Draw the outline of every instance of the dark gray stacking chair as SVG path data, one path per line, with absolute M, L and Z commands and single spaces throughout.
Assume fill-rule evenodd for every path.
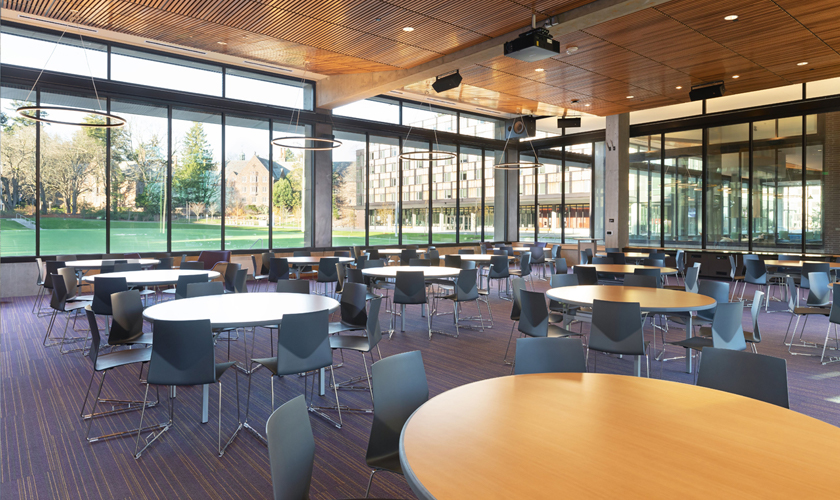
M 582 266 L 573 266 L 573 273 L 578 276 L 579 285 L 598 285 L 598 278 L 596 270 L 594 267 Z
M 333 335 L 329 337 L 331 349 L 342 351 L 346 349 L 360 352 L 362 356 L 363 365 L 365 369 L 365 377 L 352 379 L 338 383 L 339 388 L 353 388 L 348 386 L 362 380 L 367 380 L 371 395 L 371 401 L 373 401 L 373 391 L 368 370 L 365 354 L 369 352 L 373 363 L 373 352 L 374 346 L 379 353 L 380 361 L 382 358 L 378 345 L 382 337 L 379 317 L 379 313 L 382 299 L 378 297 L 370 301 L 370 312 L 366 315 L 365 336 L 351 335 Z
M 449 254 L 444 256 L 444 266 L 448 267 L 461 268 L 462 257 L 458 254 Z
M 516 339 L 515 374 L 550 373 L 575 372 L 586 372 L 586 363 L 584 350 L 581 339 L 577 338 L 555 337 L 542 337 Z
M 366 490 L 365 497 L 369 494 L 374 474 L 379 471 L 386 471 L 398 474 L 403 474 L 399 456 L 401 432 L 407 420 L 415 410 L 428 400 L 429 390 L 421 354 L 418 350 L 386 357 L 373 364 L 372 375 L 374 414 L 366 455 L 366 463 L 372 470 Z
M 338 278 L 336 266 L 339 262 L 339 258 L 335 257 L 329 258 L 320 258 L 316 280 L 316 283 L 323 283 L 323 295 L 328 295 L 327 288 L 328 284 L 332 284 L 335 286 L 338 282 Z
M 234 293 L 248 293 L 247 282 L 248 273 L 247 275 L 247 269 L 240 269 L 235 274 L 233 283 Z
M 153 326 L 154 340 L 151 357 L 149 364 L 143 409 L 141 413 L 140 428 L 142 429 L 149 389 L 151 385 L 182 386 L 194 386 L 218 383 L 219 390 L 218 427 L 218 456 L 222 456 L 227 448 L 234 440 L 242 426 L 239 415 L 238 371 L 233 369 L 236 380 L 237 402 L 237 427 L 226 444 L 222 447 L 221 419 L 222 384 L 220 378 L 235 362 L 215 363 L 214 342 L 210 320 L 192 320 L 190 321 L 155 321 Z M 135 459 L 139 459 L 143 452 L 174 425 L 174 406 L 175 398 L 169 397 L 169 406 L 168 421 L 162 423 L 163 428 L 158 432 L 153 434 L 151 439 L 146 438 L 144 446 L 140 448 L 143 431 L 138 432 L 134 455 Z
M 289 280 L 290 276 L 290 270 L 287 258 L 279 258 L 271 257 L 268 272 L 268 281 L 275 284 L 281 280 Z
M 747 260 L 745 263 L 746 271 L 744 280 L 745 282 L 744 289 L 739 300 L 743 300 L 743 294 L 747 284 L 751 284 L 755 285 L 760 289 L 766 288 L 768 283 L 768 276 L 765 264 L 760 260 Z M 764 291 L 769 292 L 769 290 L 761 290 Z
M 426 306 L 426 313 L 429 336 L 430 340 L 432 336 L 431 327 L 431 311 L 428 310 L 428 303 L 424 273 L 421 271 L 397 271 L 396 276 L 392 304 L 401 306 L 401 331 L 405 332 L 405 305 L 419 305 Z M 392 330 L 396 330 L 395 315 L 396 315 L 395 306 L 392 309 Z
M 445 295 L 439 297 L 440 299 L 453 301 L 453 312 L 456 329 L 456 338 L 460 333 L 460 309 L 459 305 L 466 302 L 475 302 L 478 309 L 481 332 L 484 330 L 483 320 L 480 307 L 478 303 L 479 295 L 477 284 L 478 271 L 475 269 L 462 269 L 458 277 L 454 283 L 453 293 Z
M 66 334 L 70 321 L 69 314 L 66 320 L 63 334 L 61 339 L 55 338 L 50 336 L 56 321 L 58 313 L 71 313 L 78 314 L 78 311 L 88 306 L 92 302 L 85 301 L 69 302 L 67 290 L 65 283 L 65 277 L 60 274 L 53 274 L 51 277 L 52 293 L 50 306 L 53 311 L 47 327 L 43 343 L 44 347 L 50 347 L 67 343 L 80 342 L 86 341 L 86 337 L 79 337 L 67 338 Z M 58 271 L 61 271 L 69 268 L 62 268 Z M 71 279 L 75 280 L 75 273 Z
M 661 271 L 660 269 L 656 269 L 636 268 L 634 271 L 634 275 L 651 276 L 655 278 L 657 284 L 656 288 L 661 288 L 663 287 Z
M 525 288 L 526 284 L 522 278 L 517 278 L 512 280 L 511 281 L 512 307 L 510 317 L 512 321 L 512 326 L 508 345 L 503 360 L 504 364 L 511 364 L 511 362 L 507 361 L 507 356 L 509 348 L 517 323 L 521 318 L 521 298 L 520 291 Z
M 431 261 L 427 259 L 418 258 L 414 258 L 409 260 L 409 266 L 431 267 L 432 266 L 432 262 Z
M 763 300 L 765 295 L 764 292 L 756 291 L 753 300 L 751 307 L 751 316 L 753 328 L 752 331 L 743 331 L 745 340 L 750 346 L 753 352 L 757 352 L 755 345 L 756 344 L 761 342 L 761 337 L 758 319 Z M 712 337 L 712 331 L 710 327 L 700 327 L 699 336 L 710 338 Z
M 618 252 L 607 252 L 607 258 L 611 260 L 613 264 L 618 264 L 622 265 L 626 264 L 626 258 L 624 253 Z
M 204 262 L 200 261 L 182 261 L 179 268 L 185 270 L 205 270 Z
M 589 339 L 589 350 L 614 354 L 635 356 L 634 369 L 635 376 L 641 376 L 641 357 L 645 356 L 647 363 L 647 376 L 650 377 L 650 368 L 648 350 L 649 343 L 645 341 L 639 303 L 602 301 L 594 299 L 593 304 L 592 320 Z
M 266 437 L 269 456 L 274 500 L 293 500 L 308 499 L 315 456 L 315 444 L 304 395 L 296 397 L 273 411 L 266 423 Z
M 820 361 L 824 365 L 836 361 L 840 361 L 840 357 L 834 356 L 830 356 L 827 360 L 825 355 L 831 329 L 834 325 L 835 335 L 835 350 L 840 350 L 840 341 L 838 341 L 837 332 L 837 325 L 840 324 L 840 306 L 837 305 L 838 301 L 836 300 L 832 302 L 828 319 L 829 321 L 824 342 Z
M 173 269 L 174 261 L 174 257 L 158 257 L 159 263 L 155 267 L 155 269 L 160 270 L 166 270 Z
M 697 385 L 744 396 L 780 406 L 789 409 L 789 396 L 786 363 L 784 359 L 753 353 L 736 351 L 711 347 L 707 347 L 704 351 L 698 372 Z
M 635 274 L 631 275 L 625 275 L 623 286 L 641 287 L 652 288 L 659 288 L 661 284 L 660 280 L 655 276 L 639 274 Z
M 143 304 L 139 290 L 128 290 L 112 294 L 111 298 L 113 317 L 107 343 L 112 346 L 120 345 L 153 344 L 153 333 L 142 332 L 143 324 Z
M 400 259 L 399 266 L 409 266 L 411 259 L 415 259 L 418 257 L 416 249 L 406 248 L 401 251 L 400 255 Z
M 531 259 L 530 263 L 531 267 L 538 266 L 542 272 L 542 278 L 544 281 L 546 275 L 545 270 L 546 260 L 544 247 L 539 245 L 532 245 L 528 248 L 530 248 Z
M 311 293 L 309 280 L 301 279 L 303 280 L 279 280 L 276 284 L 276 292 L 281 293 L 290 293 L 309 294 Z
M 347 251 L 334 251 L 333 254 L 336 257 L 351 257 L 351 254 L 349 250 Z
M 702 351 L 709 347 L 742 351 L 746 349 L 746 343 L 743 331 L 742 322 L 744 303 L 740 301 L 718 303 L 715 308 L 714 317 L 711 326 L 711 338 L 695 336 L 679 341 L 667 343 L 691 349 L 700 353 L 702 361 Z
M 580 251 L 579 262 L 580 265 L 587 265 L 590 263 L 590 259 L 588 254 L 584 251 Z
M 209 282 L 199 282 L 187 284 L 187 290 L 185 298 L 191 298 L 216 295 L 221 295 L 225 292 L 223 283 L 219 282 L 211 281 Z
M 91 346 L 87 355 L 92 362 L 93 371 L 86 395 L 80 410 L 80 418 L 88 421 L 86 436 L 86 440 L 91 443 L 104 439 L 137 433 L 139 429 L 133 429 L 92 437 L 91 434 L 92 420 L 97 417 L 141 409 L 145 401 L 118 400 L 101 398 L 102 389 L 108 372 L 112 369 L 137 363 L 145 363 L 150 360 L 152 349 L 131 349 L 116 351 L 106 354 L 100 354 L 101 342 L 101 337 L 96 321 L 96 317 L 91 308 L 87 308 L 86 313 L 91 332 Z M 97 373 L 103 373 L 90 413 L 85 413 L 92 386 Z M 99 413 L 95 412 L 99 403 L 104 403 L 113 408 Z M 142 430 L 146 432 L 159 428 L 159 425 Z M 145 403 L 150 407 L 156 405 L 159 401 Z
M 138 271 L 142 270 L 141 264 L 137 263 L 116 263 L 114 267 L 114 272 L 123 272 Z
M 126 279 L 122 277 L 108 277 L 98 276 L 94 281 L 94 294 L 91 308 L 94 314 L 98 315 L 109 316 L 113 315 L 112 309 L 111 294 L 128 290 L 127 286 Z
M 197 274 L 195 275 L 184 275 L 178 276 L 178 280 L 175 289 L 165 290 L 162 293 L 173 294 L 175 299 L 182 299 L 187 297 L 187 288 L 190 283 L 204 283 L 209 281 L 209 274 Z
M 518 329 L 521 334 L 531 337 L 558 337 L 581 336 L 581 333 L 567 330 L 555 324 L 549 323 L 549 313 L 545 298 L 545 294 L 541 292 L 534 292 L 523 289 L 519 289 L 519 297 L 521 309 L 518 325 Z M 505 355 L 505 362 L 507 365 L 507 355 L 512 337 L 511 335 Z
M 257 283 L 257 291 L 260 283 L 268 279 L 267 269 L 263 270 L 263 266 L 262 262 L 264 258 L 262 255 L 260 258 L 260 263 L 257 262 L 256 256 L 252 255 L 251 258 L 252 262 L 253 274 L 253 278 Z M 269 253 L 269 257 L 274 255 Z
M 365 330 L 367 323 L 366 298 L 366 288 L 363 284 L 353 283 L 346 283 L 339 302 L 341 322 L 331 322 L 329 325 L 329 334 L 333 334 L 346 331 L 354 331 Z
M 528 278 L 531 283 L 531 287 L 533 290 L 533 279 L 531 276 L 531 252 L 522 252 L 519 257 L 520 265 L 519 269 L 515 269 L 509 270 L 510 276 L 517 276 L 523 278 Z
M 567 263 L 565 258 L 560 258 L 558 257 L 549 262 L 552 272 L 552 274 L 568 274 L 568 268 Z
M 461 255 L 471 255 L 475 254 L 475 250 L 472 248 L 462 248 L 458 250 L 458 254 Z
M 228 263 L 225 267 L 225 271 L 223 276 L 224 282 L 223 281 L 224 289 L 224 293 L 236 293 L 235 282 L 236 274 L 241 268 L 241 264 L 237 263 Z

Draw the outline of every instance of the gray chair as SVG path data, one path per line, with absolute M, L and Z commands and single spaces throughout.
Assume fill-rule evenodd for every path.
M 555 258 L 549 263 L 551 267 L 552 274 L 568 274 L 568 268 L 567 263 L 565 258 Z
M 744 280 L 744 286 L 739 300 L 743 300 L 743 294 L 748 284 L 755 285 L 757 288 L 762 289 L 766 288 L 768 284 L 768 276 L 766 267 L 763 261 L 754 259 L 745 261 L 745 266 L 746 270 Z
M 158 257 L 159 263 L 155 267 L 155 269 L 162 270 L 166 270 L 173 269 L 174 263 L 174 257 Z
M 641 261 L 642 265 L 656 267 L 665 267 L 665 260 L 663 259 L 646 258 Z
M 677 277 L 685 279 L 685 269 L 686 271 L 685 263 L 685 252 L 682 250 L 678 250 L 675 257 L 675 261 L 677 272 Z
M 580 251 L 579 262 L 580 260 L 579 265 L 588 265 L 590 262 L 590 257 L 588 253 L 584 251 Z
M 728 256 L 730 267 L 729 276 L 734 285 L 731 295 L 731 300 L 734 300 L 735 296 L 737 295 L 739 283 L 742 283 L 744 279 L 744 275 L 738 273 L 737 267 L 737 263 L 736 259 L 734 255 L 730 255 Z M 744 287 L 746 286 L 744 283 Z
M 91 301 L 82 301 L 72 302 L 68 300 L 68 295 L 65 277 L 60 273 L 66 270 L 72 273 L 72 269 L 66 268 L 59 268 L 59 274 L 51 274 L 52 294 L 50 304 L 52 312 L 46 331 L 43 342 L 44 347 L 49 347 L 60 345 L 62 350 L 65 343 L 85 342 L 87 337 L 66 337 L 67 329 L 70 323 L 69 313 L 73 313 L 74 317 L 81 310 L 90 305 Z M 61 338 L 55 338 L 50 336 L 54 327 L 57 317 L 59 313 L 68 313 L 66 320 L 63 334 Z M 75 273 L 70 280 L 75 281 Z
M 701 280 L 698 286 L 698 293 L 713 298 L 719 304 L 729 302 L 729 284 L 725 282 L 714 281 L 710 280 Z M 693 319 L 692 326 L 695 327 L 711 324 L 714 318 L 716 308 L 712 308 L 698 311 Z M 686 315 L 675 314 L 668 316 L 669 321 L 683 325 L 687 325 Z
M 287 258 L 278 258 L 272 257 L 269 262 L 268 278 L 268 282 L 272 283 L 276 283 L 282 280 L 290 280 L 290 270 Z
M 656 269 L 636 268 L 632 274 L 642 276 L 650 276 L 655 278 L 657 284 L 656 288 L 661 288 L 663 287 L 661 271 L 657 267 Z
M 742 351 L 746 349 L 746 341 L 743 333 L 742 320 L 744 303 L 740 301 L 719 303 L 715 306 L 715 312 L 711 327 L 711 338 L 696 336 L 676 342 L 668 342 L 671 344 L 690 349 L 700 353 L 702 358 L 702 352 L 704 348 L 712 347 L 723 349 Z
M 605 252 L 610 253 L 621 253 L 621 249 L 617 247 L 606 247 L 605 250 Z
M 541 292 L 534 292 L 523 289 L 519 289 L 519 297 L 521 309 L 518 325 L 518 330 L 522 335 L 530 337 L 558 337 L 583 336 L 578 332 L 572 332 L 549 322 L 549 312 L 545 300 L 545 294 Z M 507 362 L 507 354 L 512 337 L 511 335 L 505 355 L 505 362 Z
M 335 291 L 336 294 L 339 294 L 343 293 L 345 283 L 347 279 L 347 268 L 345 264 L 339 263 L 335 264 L 336 269 L 336 273 L 337 281 Z
M 179 268 L 185 270 L 205 270 L 204 262 L 200 261 L 182 261 Z
M 572 307 L 567 304 L 560 303 L 552 299 L 549 302 L 549 322 L 556 323 L 564 320 L 564 315 L 568 315 L 574 317 L 578 321 L 584 318 L 576 316 L 582 309 L 576 306 Z M 573 274 L 557 274 L 551 276 L 549 288 L 557 288 L 569 286 L 576 286 L 579 284 L 577 275 Z M 586 314 L 586 321 L 589 321 L 590 315 Z
M 793 313 L 797 318 L 796 326 L 794 328 L 794 335 L 800 319 L 803 315 L 805 319 L 799 338 L 801 347 L 818 347 L 814 343 L 802 341 L 802 336 L 807 326 L 807 322 L 810 317 L 815 315 L 830 316 L 831 295 L 831 291 L 828 285 L 828 275 L 823 272 L 813 272 L 808 274 L 809 285 L 810 287 L 805 307 L 794 307 Z M 795 355 L 804 353 L 793 352 L 790 348 L 794 345 L 793 340 L 788 344 L 790 353 Z M 796 296 L 795 303 L 798 304 L 799 300 L 799 295 L 796 291 Z M 788 278 L 791 283 L 793 278 Z M 788 337 L 786 332 L 785 340 Z M 793 287 L 788 286 L 789 290 Z
M 519 261 L 520 265 L 519 269 L 513 269 L 509 270 L 509 275 L 524 278 L 530 278 L 527 280 L 531 282 L 531 287 L 533 290 L 533 280 L 531 276 L 531 252 L 522 252 L 519 257 Z
M 544 247 L 539 245 L 533 245 L 529 247 L 530 249 L 531 259 L 530 264 L 532 267 L 536 266 L 540 268 L 542 272 L 542 279 L 545 279 L 545 268 L 546 262 Z
M 429 267 L 433 266 L 431 261 L 427 259 L 417 258 L 412 258 L 414 259 L 410 259 L 409 266 Z
M 446 300 L 451 300 L 453 303 L 453 312 L 457 338 L 460 333 L 460 304 L 467 302 L 475 302 L 478 309 L 481 332 L 484 330 L 483 318 L 481 314 L 481 309 L 478 303 L 479 295 L 477 283 L 478 273 L 477 269 L 462 269 L 454 283 L 452 293 L 440 296 L 439 299 Z
M 593 257 L 591 261 L 591 264 L 595 265 L 600 264 L 613 264 L 615 263 L 612 258 L 606 257 Z
M 416 249 L 408 248 L 401 250 L 400 256 L 400 260 L 399 265 L 402 266 L 409 266 L 411 259 L 415 259 L 418 257 L 418 253 Z
M 520 291 L 527 286 L 522 278 L 511 279 L 512 310 L 511 308 L 510 318 L 512 322 L 512 326 L 508 344 L 503 360 L 504 364 L 513 364 L 507 360 L 507 356 L 512 338 L 517 325 L 521 318 L 521 298 Z
M 274 500 L 297 500 L 308 499 L 315 456 L 315 444 L 304 395 L 300 395 L 282 405 L 271 414 L 266 423 L 266 437 L 269 457 Z
M 310 280 L 277 280 L 275 291 L 279 293 L 287 293 L 310 294 Z
M 429 260 L 432 266 L 439 266 L 441 261 L 439 251 L 430 249 L 423 256 L 423 258 Z
M 786 312 L 790 313 L 791 317 L 783 340 L 783 344 L 788 345 L 788 353 L 795 355 L 811 355 L 792 351 L 792 346 L 797 345 L 804 347 L 815 347 L 814 343 L 802 342 L 802 335 L 807 325 L 807 321 L 810 316 L 814 315 L 830 316 L 830 310 L 825 307 L 800 307 L 799 293 L 796 287 L 793 277 L 788 276 L 786 279 L 786 285 L 788 301 L 788 308 Z M 800 320 L 804 315 L 805 321 L 799 337 L 800 344 L 795 344 L 794 341 Z M 794 317 L 796 320 L 790 343 L 788 343 L 787 339 Z
M 835 345 L 834 350 L 840 350 L 840 340 L 838 340 L 837 331 L 837 326 L 840 322 L 840 306 L 837 305 L 838 301 L 833 301 L 831 305 L 830 312 L 828 318 L 828 325 L 824 342 L 820 361 L 824 365 L 836 361 L 840 361 L 840 357 L 836 356 L 830 356 L 826 359 L 826 351 L 832 324 L 834 327 Z
M 139 290 L 128 290 L 112 294 L 111 298 L 113 317 L 108 338 L 108 345 L 113 346 L 122 345 L 153 344 L 153 333 L 143 332 L 143 304 Z
M 312 372 L 329 367 L 337 405 L 339 421 L 335 421 L 310 403 L 309 410 L 340 428 L 343 422 L 332 365 L 332 352 L 328 335 L 329 323 L 329 312 L 325 310 L 316 312 L 284 315 L 278 332 L 276 356 L 268 358 L 256 358 L 251 360 L 251 366 L 258 364 L 268 369 L 271 374 L 271 409 L 275 407 L 274 377 Z M 252 375 L 249 379 L 248 394 L 246 408 L 245 425 L 257 433 L 247 422 L 249 412 Z M 304 395 L 306 394 L 308 377 L 304 377 Z
M 809 275 L 816 272 L 823 273 L 830 277 L 830 263 L 822 263 L 806 262 L 802 264 L 800 281 L 799 285 L 800 289 L 810 289 L 810 279 Z
M 88 421 L 86 435 L 86 440 L 92 443 L 100 440 L 137 433 L 139 429 L 113 432 L 103 435 L 91 437 L 92 420 L 97 417 L 106 416 L 141 409 L 145 401 L 118 400 L 105 398 L 101 398 L 102 391 L 107 373 L 112 369 L 137 363 L 145 363 L 149 361 L 152 353 L 152 349 L 127 349 L 104 354 L 100 352 L 102 342 L 95 315 L 91 308 L 86 308 L 86 313 L 91 332 L 91 346 L 87 354 L 92 363 L 93 370 L 87 391 L 80 410 L 80 418 Z M 102 374 L 90 413 L 85 413 L 93 384 L 97 373 Z M 108 405 L 111 409 L 103 411 L 97 413 L 97 406 L 101 403 Z M 157 405 L 159 401 L 145 403 L 150 407 Z M 147 431 L 152 429 L 143 429 Z
M 666 253 L 662 252 L 649 252 L 648 259 L 662 260 L 663 261 L 667 258 Z
M 763 300 L 765 295 L 764 292 L 756 291 L 752 302 L 751 309 L 752 331 L 743 331 L 746 343 L 750 345 L 752 351 L 757 353 L 756 344 L 761 342 L 761 337 L 758 319 Z M 709 327 L 701 327 L 698 336 L 710 338 L 712 337 L 712 329 Z
M 701 364 L 698 370 L 697 385 L 739 395 L 777 405 L 789 409 L 789 396 L 786 363 L 784 359 L 753 353 L 708 347 L 703 352 Z
M 349 250 L 347 251 L 334 251 L 333 254 L 336 257 L 347 257 L 347 258 L 351 257 L 351 254 Z
M 264 273 L 263 270 L 262 260 L 265 257 L 261 256 L 260 263 L 257 262 L 256 256 L 251 255 L 252 266 L 253 270 L 253 278 L 257 283 L 258 288 L 260 283 L 268 279 L 267 268 Z M 274 255 L 269 253 L 269 257 Z
M 141 264 L 137 263 L 116 263 L 114 266 L 114 272 L 123 272 L 138 271 L 142 270 Z
M 368 385 L 371 395 L 371 401 L 373 401 L 373 391 L 368 370 L 365 354 L 369 352 L 373 363 L 373 349 L 375 348 L 379 351 L 378 345 L 382 337 L 379 316 L 380 308 L 382 299 L 378 297 L 370 301 L 370 310 L 365 319 L 365 336 L 351 335 L 336 335 L 330 336 L 330 349 L 342 351 L 346 349 L 356 351 L 361 353 L 365 374 L 364 378 L 351 379 L 347 381 L 342 381 L 338 383 L 338 388 L 353 388 L 348 385 L 364 380 L 368 381 Z M 378 358 L 382 359 L 381 351 Z
M 449 254 L 444 256 L 444 267 L 452 267 L 459 268 L 461 267 L 462 259 L 460 255 L 456 254 Z
M 222 282 L 199 282 L 187 284 L 187 290 L 185 298 L 192 298 L 205 296 L 220 295 L 225 294 L 225 288 Z
M 225 293 L 236 293 L 235 282 L 236 274 L 241 268 L 241 264 L 237 263 L 226 263 L 225 270 L 223 276 L 223 287 Z
M 632 275 L 626 275 L 623 284 L 625 286 L 639 287 L 652 288 L 659 288 L 661 284 L 660 280 L 655 276 L 639 274 L 634 274 Z
M 196 274 L 194 275 L 184 275 L 178 276 L 178 278 L 175 289 L 164 290 L 163 293 L 168 294 L 173 294 L 175 299 L 182 299 L 187 297 L 187 288 L 190 283 L 204 283 L 209 281 L 209 274 Z
M 95 315 L 113 316 L 112 308 L 111 294 L 128 290 L 126 279 L 123 277 L 108 277 L 98 276 L 94 281 L 94 292 L 91 309 Z
M 490 265 L 487 276 L 488 280 L 488 291 L 490 290 L 493 280 L 498 281 L 498 294 L 500 298 L 502 298 L 501 287 L 502 282 L 505 282 L 506 286 L 506 290 L 510 290 L 510 279 L 511 277 L 507 253 L 500 255 L 495 255 L 491 256 Z
M 611 260 L 613 264 L 617 264 L 624 265 L 626 264 L 626 257 L 624 253 L 618 252 L 607 252 L 607 259 Z
M 515 374 L 586 372 L 586 363 L 584 350 L 581 339 L 560 337 L 552 338 L 547 337 L 543 338 L 517 338 L 515 358 Z
M 374 412 L 365 460 L 367 464 L 372 470 L 366 490 L 365 497 L 369 494 L 374 474 L 379 471 L 386 471 L 398 474 L 403 474 L 400 458 L 400 440 L 401 432 L 407 420 L 429 398 L 429 389 L 420 351 L 411 351 L 386 357 L 373 364 L 372 373 Z
M 699 293 L 699 280 L 698 280 L 700 268 L 698 267 L 692 266 L 685 271 L 684 278 L 684 283 L 682 286 L 676 285 L 666 286 L 663 288 L 684 291 L 691 293 Z
M 237 435 L 242 426 L 239 413 L 238 371 L 233 369 L 236 380 L 237 404 L 237 428 L 224 446 L 222 445 L 221 422 L 222 390 L 221 377 L 235 362 L 215 363 L 214 341 L 209 320 L 191 320 L 189 321 L 155 321 L 153 326 L 154 340 L 148 370 L 144 401 L 139 428 L 142 429 L 145 415 L 145 404 L 148 399 L 149 388 L 153 385 L 164 385 L 172 387 L 217 384 L 219 388 L 218 429 L 218 456 L 221 457 Z M 175 398 L 169 397 L 169 406 L 168 421 L 161 424 L 162 430 L 152 434 L 151 440 L 146 437 L 144 446 L 140 448 L 143 431 L 138 431 L 134 454 L 135 459 L 139 459 L 143 452 L 174 425 L 174 406 Z
M 471 248 L 462 248 L 458 250 L 458 254 L 463 255 L 471 255 L 475 254 L 475 250 Z
M 367 323 L 366 300 L 366 288 L 363 284 L 353 283 L 346 283 L 344 291 L 340 297 L 339 306 L 341 320 L 338 322 L 331 322 L 328 327 L 330 335 L 345 331 L 354 331 L 365 330 Z
M 423 271 L 397 271 L 396 276 L 392 301 L 393 306 L 400 305 L 401 309 L 401 331 L 405 332 L 405 305 L 420 305 L 426 307 L 429 339 L 432 337 L 431 324 L 431 315 L 428 309 L 428 301 L 426 291 L 425 277 Z M 392 329 L 391 336 L 396 328 L 396 314 L 395 307 L 392 307 L 391 323 Z
M 233 282 L 233 293 L 248 293 L 247 282 L 248 275 L 247 273 L 247 269 L 241 269 L 236 271 Z
M 594 299 L 588 350 L 621 355 L 630 355 L 635 357 L 634 372 L 636 376 L 641 376 L 641 357 L 645 356 L 648 378 L 650 375 L 650 368 L 648 350 L 648 343 L 644 339 L 644 335 L 641 311 L 639 303 L 602 301 Z
M 577 275 L 578 279 L 579 285 L 598 285 L 598 278 L 596 270 L 594 267 L 582 266 L 573 266 L 573 274 Z
M 316 283 L 323 283 L 323 290 L 322 295 L 328 295 L 328 285 L 333 284 L 333 294 L 334 296 L 335 287 L 338 282 L 338 278 L 336 265 L 339 264 L 339 258 L 335 257 L 329 258 L 325 257 L 320 259 L 316 279 Z

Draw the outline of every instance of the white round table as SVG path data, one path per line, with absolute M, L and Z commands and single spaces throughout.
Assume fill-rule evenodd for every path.
M 512 249 L 515 252 L 529 252 L 531 249 L 531 247 L 517 246 L 513 246 Z M 495 247 L 494 250 L 504 250 L 504 248 L 500 247 Z
M 220 272 L 207 270 L 194 270 L 168 269 L 166 270 L 152 270 L 130 271 L 109 273 L 83 277 L 82 281 L 93 282 L 100 277 L 106 278 L 125 277 L 128 287 L 155 286 L 172 285 L 177 284 L 179 276 L 192 275 L 208 275 L 208 280 L 212 280 L 220 276 Z
M 69 261 L 65 262 L 65 266 L 81 270 L 98 269 L 102 267 L 104 262 L 114 263 L 114 260 L 122 260 L 127 261 L 124 263 L 133 264 L 139 264 L 144 267 L 160 264 L 160 261 L 156 259 L 150 259 L 146 258 L 144 259 L 94 259 Z
M 383 249 L 379 249 L 378 252 L 380 255 L 393 256 L 397 256 L 401 255 L 401 252 L 407 249 L 393 248 L 387 248 Z M 416 251 L 418 255 L 427 251 L 426 249 L 417 249 Z
M 349 263 L 355 261 L 350 257 L 319 256 L 299 256 L 297 257 L 284 257 L 290 265 L 297 266 L 301 266 L 318 265 L 322 259 L 338 259 L 338 263 Z
M 473 261 L 483 263 L 489 263 L 495 255 L 491 254 L 449 254 L 458 256 L 464 261 Z M 514 259 L 514 256 L 507 256 L 509 260 Z M 444 261 L 446 256 L 441 256 L 440 259 Z
M 363 275 L 378 278 L 396 278 L 396 273 L 403 271 L 423 271 L 425 279 L 448 278 L 457 277 L 462 269 L 458 268 L 437 266 L 389 266 L 391 267 L 367 268 L 362 270 Z

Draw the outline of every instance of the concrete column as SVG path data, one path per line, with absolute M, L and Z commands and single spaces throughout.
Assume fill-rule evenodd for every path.
M 314 151 L 313 167 L 311 171 L 311 182 L 307 183 L 305 190 L 306 198 L 311 202 L 304 206 L 313 217 L 307 223 L 310 229 L 306 242 L 308 246 L 321 247 L 327 247 L 332 246 L 332 169 L 332 151 Z M 314 137 L 332 137 L 333 132 L 331 123 L 317 123 L 314 127 Z M 330 110 L 317 109 L 318 114 L 331 114 Z
M 518 237 L 518 210 L 519 172 L 515 170 L 507 170 L 495 169 L 495 223 L 493 239 L 497 241 L 516 241 Z M 509 147 L 505 152 L 504 162 L 510 163 L 519 161 L 519 155 L 517 149 Z
M 824 137 L 825 142 L 822 153 L 823 163 L 822 213 L 823 217 L 822 228 L 825 253 L 834 254 L 840 253 L 840 199 L 837 195 L 840 190 L 840 112 L 831 112 L 824 115 L 825 132 Z
M 605 162 L 605 246 L 622 248 L 628 245 L 629 235 L 629 113 L 608 116 L 606 120 L 606 144 L 607 148 Z

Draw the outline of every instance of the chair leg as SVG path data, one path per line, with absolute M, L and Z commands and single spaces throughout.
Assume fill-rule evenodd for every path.
M 514 321 L 512 326 L 508 344 L 505 353 L 505 355 L 503 360 L 504 364 L 508 365 L 512 365 L 512 362 L 507 361 L 507 357 L 509 350 L 510 344 L 511 344 L 514 331 L 516 325 L 516 321 Z
M 170 402 L 169 413 L 169 417 L 167 422 L 163 424 L 159 424 L 148 429 L 143 429 L 143 421 L 145 416 L 146 402 L 148 399 L 149 384 L 147 382 L 145 392 L 143 409 L 141 413 L 141 417 L 140 424 L 137 431 L 137 439 L 135 447 L 134 458 L 139 459 L 143 452 L 153 443 L 166 432 L 170 429 L 174 422 L 174 399 L 171 393 L 172 388 L 170 388 L 169 400 Z M 152 439 L 147 441 L 142 449 L 139 448 L 140 444 L 141 434 L 147 430 L 152 430 L 160 427 L 159 433 L 152 433 Z
M 373 469 L 370 475 L 368 484 L 366 489 L 364 498 L 368 498 L 374 475 L 374 474 L 379 470 L 375 469 Z

